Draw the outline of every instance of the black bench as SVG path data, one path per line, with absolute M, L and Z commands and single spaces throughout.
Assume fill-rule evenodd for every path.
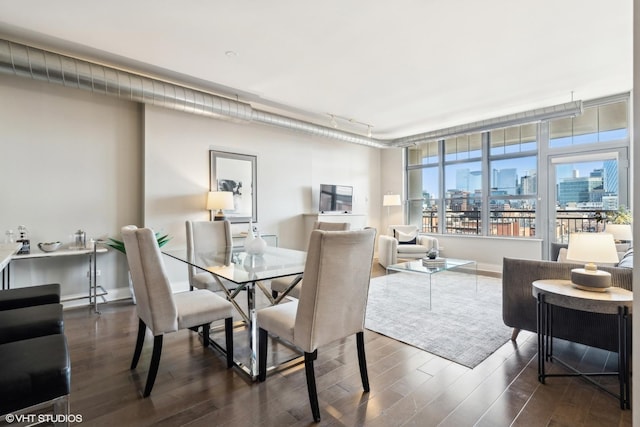
M 59 284 L 48 284 L 0 291 L 0 415 L 13 414 L 33 415 L 46 407 L 53 406 L 53 415 L 60 424 L 68 424 L 70 383 L 71 370 L 67 344 L 65 335 Z M 60 416 L 65 417 L 63 421 L 58 420 Z
M 54 414 L 63 413 L 69 415 L 68 398 L 70 391 L 70 379 L 71 369 L 66 340 L 64 334 L 55 334 L 0 345 L 0 414 L 22 412 L 29 414 L 35 409 L 48 405 L 54 405 Z
M 0 310 L 4 310 L 27 307 L 37 305 L 60 303 L 60 284 L 45 284 L 43 285 L 37 285 L 21 288 L 8 289 L 0 291 Z
M 61 304 L 47 304 L 1 311 L 0 312 L 0 344 L 54 334 L 62 334 L 64 330 L 63 313 Z

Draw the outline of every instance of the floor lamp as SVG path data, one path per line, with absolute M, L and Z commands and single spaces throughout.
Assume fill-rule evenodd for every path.
M 388 194 L 383 196 L 383 206 L 387 207 L 387 225 L 389 225 L 389 215 L 390 207 L 393 206 L 401 206 L 401 200 L 400 195 L 394 194 Z

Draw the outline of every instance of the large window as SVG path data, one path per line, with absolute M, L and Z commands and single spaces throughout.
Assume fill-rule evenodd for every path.
M 443 140 L 444 148 L 444 183 L 445 225 L 442 231 L 446 233 L 467 234 L 479 234 L 482 227 L 482 220 L 480 214 L 482 206 L 482 165 L 480 161 L 482 157 L 482 133 L 469 134 Z
M 489 144 L 490 183 L 489 206 L 489 226 L 487 231 L 488 235 L 520 237 L 528 237 L 535 236 L 536 222 L 536 201 L 538 188 L 537 165 L 537 124 L 526 124 L 488 132 Z
M 421 224 L 424 232 L 515 237 L 544 237 L 553 228 L 552 223 L 564 214 L 577 209 L 584 210 L 580 216 L 595 217 L 600 210 L 615 210 L 628 193 L 628 177 L 618 165 L 627 164 L 624 154 L 629 146 L 628 115 L 628 94 L 584 102 L 584 115 L 538 123 L 530 123 L 425 142 L 406 149 L 407 167 L 408 221 L 412 224 Z M 576 172 L 577 168 L 567 160 L 598 150 L 597 164 L 585 172 Z M 618 153 L 615 162 L 601 153 Z M 556 163 L 555 156 L 562 156 L 562 166 L 548 166 Z M 551 207 L 551 212 L 538 212 L 540 205 Z M 559 227 L 561 234 L 572 227 Z M 570 173 L 563 172 L 570 167 Z

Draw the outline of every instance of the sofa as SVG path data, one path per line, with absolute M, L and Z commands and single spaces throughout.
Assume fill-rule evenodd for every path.
M 537 318 L 536 300 L 532 295 L 532 282 L 541 279 L 569 279 L 572 268 L 582 268 L 583 264 L 550 261 L 504 258 L 503 263 L 502 281 L 503 299 L 502 303 L 503 321 L 508 326 L 514 328 L 512 340 L 516 338 L 520 330 L 537 331 Z M 554 306 L 554 337 L 610 351 L 617 351 L 617 316 L 583 312 Z M 612 276 L 612 285 L 626 289 L 632 290 L 632 269 L 621 267 L 607 267 L 603 266 L 598 269 L 610 272 Z M 551 250 L 557 254 L 557 247 Z
M 425 257 L 431 249 L 439 250 L 438 240 L 434 237 L 419 234 L 419 230 L 417 226 L 411 225 L 389 225 L 387 231 L 386 235 L 380 235 L 378 241 L 378 262 L 385 268 L 390 265 L 395 264 L 403 260 L 417 259 Z

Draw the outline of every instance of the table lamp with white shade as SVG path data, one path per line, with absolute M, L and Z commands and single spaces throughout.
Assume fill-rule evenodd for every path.
M 571 269 L 571 280 L 574 286 L 577 288 L 589 291 L 603 292 L 611 286 L 611 274 L 602 270 L 598 270 L 596 263 L 605 264 L 615 264 L 619 261 L 612 233 L 594 233 L 585 232 L 581 233 L 574 233 L 569 236 L 569 243 L 567 253 L 567 261 L 586 262 L 584 268 Z
M 215 210 L 214 221 L 222 220 L 227 219 L 223 211 L 223 210 L 228 209 L 233 209 L 234 207 L 233 193 L 228 191 L 212 191 L 208 193 L 206 209 L 211 211 Z
M 627 243 L 632 241 L 633 237 L 632 236 L 632 229 L 630 224 L 616 224 L 610 223 L 606 225 L 605 232 L 612 234 L 615 242 Z

